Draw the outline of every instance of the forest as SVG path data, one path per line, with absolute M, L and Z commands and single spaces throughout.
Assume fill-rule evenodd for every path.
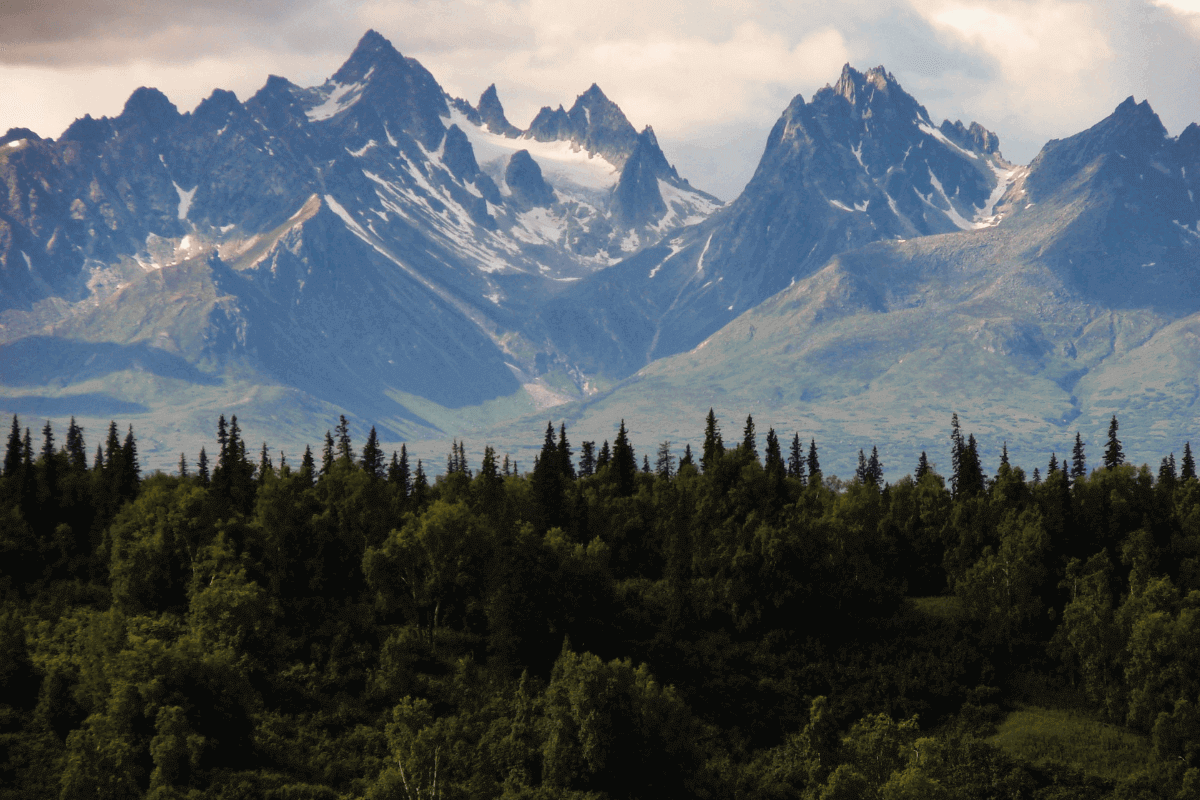
M 881 798 L 1200 798 L 1200 487 L 1189 443 L 1154 469 L 1125 463 L 1116 418 L 1094 469 L 1078 435 L 1071 455 L 1028 472 L 1007 459 L 984 467 L 975 438 L 951 419 L 944 444 L 952 469 L 940 476 L 924 454 L 907 477 L 885 484 L 877 450 L 862 453 L 849 480 L 822 473 L 817 441 L 758 434 L 751 418 L 728 438 L 710 410 L 701 449 L 635 454 L 623 423 L 612 442 L 570 444 L 566 424 L 547 424 L 539 457 L 528 472 L 488 447 L 476 462 L 456 440 L 437 478 L 406 452 L 383 454 L 373 430 L 359 447 L 344 418 L 295 464 L 248 447 L 236 417 L 218 419 L 214 451 L 182 456 L 176 474 L 141 474 L 133 428 L 112 424 L 93 455 L 73 419 L 60 447 L 48 421 L 39 441 L 13 417 L 0 485 L 0 797 L 321 800 L 340 798 Z M 1045 736 L 1037 744 L 1012 721 L 1036 714 Z M 1101 767 L 1082 766 L 1075 752 L 1091 746 Z

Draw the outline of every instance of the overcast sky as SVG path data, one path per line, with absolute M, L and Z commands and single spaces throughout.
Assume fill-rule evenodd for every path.
M 752 173 L 771 125 L 795 93 L 806 97 L 835 78 L 846 61 L 862 70 L 883 63 L 934 117 L 976 121 L 999 134 L 1002 152 L 1012 161 L 1027 163 L 1047 139 L 1073 134 L 1101 119 L 1129 94 L 1149 101 L 1173 136 L 1200 117 L 1200 0 L 841 0 L 837 2 L 726 0 L 699 2 L 624 0 L 259 0 L 159 0 L 155 3 L 120 0 L 6 0 L 0 7 L 0 130 L 19 125 L 56 138 L 78 115 L 117 115 L 131 91 L 140 85 L 158 86 L 183 110 L 190 110 L 216 87 L 231 89 L 245 100 L 275 73 L 302 85 L 318 84 L 335 71 L 367 28 L 377 29 L 404 54 L 418 58 L 451 94 L 473 100 L 493 81 L 511 121 L 525 128 L 540 105 L 568 105 L 594 81 L 621 107 L 636 127 L 652 124 L 669 158 L 693 184 L 732 200 Z

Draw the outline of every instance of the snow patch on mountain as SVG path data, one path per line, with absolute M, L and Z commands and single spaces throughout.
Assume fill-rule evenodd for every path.
M 198 184 L 190 190 L 184 190 L 178 183 L 172 182 L 177 192 L 179 200 L 178 204 L 177 213 L 178 219 L 182 221 L 187 219 L 192 201 L 198 187 Z
M 608 191 L 618 183 L 620 171 L 600 155 L 590 155 L 570 141 L 539 142 L 533 139 L 509 139 L 478 126 L 456 109 L 451 109 L 448 126 L 455 123 L 467 136 L 480 166 L 489 172 L 495 172 L 498 166 L 501 173 L 509 158 L 518 150 L 527 150 L 538 164 L 549 183 L 554 186 L 564 183 L 594 191 Z
M 331 81 L 326 86 L 316 90 L 323 98 L 323 102 L 307 110 L 306 115 L 310 121 L 322 121 L 332 117 L 354 104 L 359 98 L 363 89 L 374 70 L 373 66 L 366 74 L 361 81 L 351 84 L 341 84 Z

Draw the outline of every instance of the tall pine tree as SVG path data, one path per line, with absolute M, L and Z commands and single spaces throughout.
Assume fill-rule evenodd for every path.
M 1118 421 L 1114 414 L 1111 419 L 1108 431 L 1107 444 L 1104 457 L 1104 464 L 1105 468 L 1110 470 L 1122 465 L 1124 462 L 1124 455 L 1121 443 L 1117 437 L 1118 429 Z

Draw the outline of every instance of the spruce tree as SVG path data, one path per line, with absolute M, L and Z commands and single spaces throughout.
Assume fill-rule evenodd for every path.
M 807 460 L 808 471 L 810 481 L 818 481 L 817 477 L 821 472 L 818 456 L 818 451 L 814 439 L 810 439 L 810 445 Z
M 100 472 L 103 468 L 104 464 L 103 449 L 101 445 L 97 443 L 97 449 L 94 458 L 92 469 L 96 472 Z
M 883 467 L 878 456 L 877 447 L 873 446 L 871 455 L 867 463 L 869 482 L 877 487 L 883 484 Z
M 557 449 L 557 457 L 559 464 L 559 471 L 564 480 L 573 480 L 577 477 L 572 458 L 572 452 L 567 437 L 565 422 L 560 425 Z
M 1111 419 L 1108 431 L 1107 444 L 1104 457 L 1104 467 L 1110 470 L 1122 465 L 1124 462 L 1124 455 L 1121 443 L 1117 437 L 1118 429 L 1118 422 L 1114 414 Z
M 344 415 L 339 415 L 339 422 L 335 429 L 337 448 L 336 454 L 339 461 L 348 465 L 354 463 L 354 456 L 348 422 Z
M 858 460 L 855 472 L 855 480 L 861 484 L 865 484 L 869 483 L 868 465 L 864 450 L 860 448 L 858 455 Z
M 316 474 L 315 460 L 310 446 L 306 444 L 305 451 L 301 463 L 300 473 L 305 479 L 311 483 Z
M 459 471 L 468 478 L 472 478 L 472 472 L 469 465 L 465 450 L 465 442 L 461 439 L 458 443 L 458 457 Z
M 22 442 L 22 465 L 25 470 L 30 470 L 33 466 L 33 451 L 31 434 L 30 430 L 27 426 L 24 430 Z
M 1048 465 L 1047 476 L 1048 477 L 1058 471 L 1059 465 L 1056 457 L 1056 453 L 1052 451 L 1051 459 Z
M 367 440 L 363 450 L 362 461 L 362 468 L 368 475 L 374 478 L 382 478 L 384 470 L 383 454 L 379 447 L 376 430 L 373 425 L 369 432 Z
M 188 463 L 185 451 L 181 452 L 178 467 L 180 477 L 184 479 L 189 478 L 188 469 Z
M 618 433 L 613 446 L 612 459 L 615 472 L 615 481 L 618 494 L 622 496 L 629 496 L 634 492 L 637 468 L 635 454 L 629 442 L 624 420 L 622 418 Z M 648 461 L 646 465 L 648 471 Z
M 1009 458 L 1007 450 L 1007 441 L 1005 440 L 1003 444 L 1000 464 L 1003 468 L 1003 466 L 1010 466 Z
M 260 484 L 266 480 L 267 474 L 273 472 L 273 466 L 270 457 L 267 444 L 264 440 L 260 453 L 260 459 L 257 472 L 257 477 Z
M 1197 478 L 1195 463 L 1190 446 L 1190 441 L 1186 441 L 1184 447 L 1180 471 L 1180 479 L 1185 481 L 1191 479 Z
M 218 427 L 217 438 L 219 446 L 217 466 L 219 467 L 227 463 L 228 457 L 228 438 L 227 423 L 224 414 L 220 414 L 218 421 Z
M 754 460 L 758 459 L 755 425 L 751 415 L 748 415 L 746 421 L 743 432 L 743 438 L 741 446 L 743 452 L 752 456 Z
M 321 473 L 322 476 L 327 476 L 331 473 L 334 463 L 334 441 L 331 433 L 328 429 L 325 435 Z
M 597 471 L 611 463 L 611 452 L 608 440 L 604 440 L 597 459 L 596 466 Z
M 403 442 L 400 451 L 398 483 L 403 496 L 407 497 L 411 491 L 411 483 L 412 479 L 406 446 Z
M 678 470 L 681 471 L 686 466 L 695 467 L 694 458 L 689 444 L 685 444 L 685 450 L 683 455 L 680 459 L 678 466 Z
M 68 430 L 66 442 L 66 450 L 70 467 L 74 471 L 80 473 L 87 471 L 87 462 L 86 447 L 83 436 L 83 429 L 77 425 L 74 417 L 72 415 Z
M 713 409 L 710 407 L 706 420 L 704 442 L 701 457 L 701 468 L 705 473 L 713 468 L 724 451 L 720 428 L 717 422 Z
M 1086 463 L 1083 443 L 1079 432 L 1077 432 L 1073 449 L 1072 466 L 1071 464 L 1070 476 L 1072 480 L 1082 478 L 1086 476 Z
M 764 467 L 766 472 L 773 477 L 780 480 L 787 475 L 787 469 L 783 459 L 778 438 L 773 428 L 769 428 L 766 440 L 766 445 Z
M 983 492 L 985 488 L 982 466 L 976 441 L 973 434 L 969 434 L 965 445 L 960 455 L 960 471 L 958 485 L 959 494 L 963 497 L 970 497 L 975 496 Z
M 656 457 L 655 473 L 660 477 L 668 479 L 672 478 L 675 474 L 674 457 L 671 452 L 671 442 L 667 440 L 660 443 Z
M 10 434 L 8 439 L 4 465 L 4 475 L 15 475 L 21 467 L 23 449 L 21 438 L 21 431 L 18 418 L 15 414 L 12 419 Z
M 201 485 L 207 487 L 210 482 L 210 471 L 208 459 L 205 449 L 202 447 L 199 453 L 197 464 L 197 476 Z
M 136 496 L 137 490 L 140 483 L 140 465 L 132 425 L 129 425 L 121 452 L 123 467 L 121 489 L 122 496 L 131 499 Z
M 919 482 L 924 476 L 930 473 L 930 465 L 925 451 L 922 451 L 915 473 L 915 480 Z
M 447 455 L 446 467 L 445 471 L 446 475 L 452 475 L 461 471 L 458 452 L 457 439 L 453 439 L 451 449 Z
M 1042 481 L 1041 478 L 1039 468 L 1035 467 L 1033 472 L 1032 479 L 1032 485 L 1036 487 L 1040 485 Z
M 594 441 L 585 441 L 581 443 L 581 449 L 579 467 L 578 473 L 581 478 L 589 477 L 594 474 L 596 468 L 595 449 Z
M 648 459 L 648 455 L 644 454 L 643 458 L 642 473 L 645 474 L 651 474 L 651 468 Z
M 424 503 L 428 490 L 428 481 L 424 471 L 421 459 L 418 460 L 413 479 L 413 487 L 411 496 L 418 508 Z
M 798 478 L 802 478 L 805 471 L 804 457 L 803 448 L 797 431 L 794 436 L 790 446 L 787 469 L 787 473 L 789 477 Z
M 960 491 L 960 483 L 962 472 L 962 459 L 965 446 L 957 413 L 952 414 L 950 438 L 952 446 L 952 459 L 951 488 L 952 496 L 957 497 Z
M 1165 487 L 1169 490 L 1173 488 L 1176 482 L 1175 466 L 1170 457 L 1164 457 L 1161 461 L 1158 476 L 1158 484 Z

